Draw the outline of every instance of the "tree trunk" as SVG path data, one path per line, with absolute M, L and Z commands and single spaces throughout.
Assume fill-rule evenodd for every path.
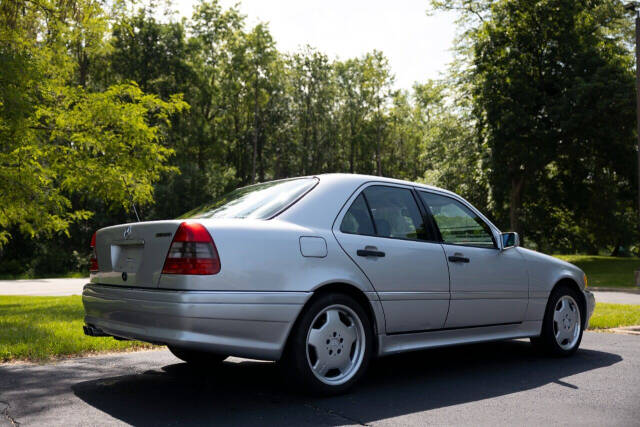
M 78 58 L 79 68 L 78 66 L 79 78 L 79 85 L 84 88 L 86 88 L 88 74 L 89 72 L 89 62 L 88 57 L 84 51 L 79 54 Z
M 350 143 L 350 156 L 349 167 L 350 173 L 354 173 L 355 168 L 354 163 L 355 165 L 355 146 L 354 127 L 352 121 L 350 121 L 350 131 L 349 135 Z
M 622 246 L 622 243 L 620 239 L 617 239 L 616 242 L 615 246 L 611 254 L 612 257 L 617 257 L 621 255 L 620 250 Z
M 513 177 L 511 181 L 510 202 L 510 226 L 511 230 L 517 232 L 521 237 L 522 242 L 522 232 L 520 218 L 520 214 L 522 202 L 522 193 L 524 181 L 524 176 L 522 175 L 517 177 Z
M 258 86 L 256 80 L 256 84 L 254 94 L 254 121 L 253 144 L 252 169 L 251 176 L 251 183 L 253 184 L 255 183 L 256 171 L 257 151 L 258 141 L 258 126 L 259 122 L 258 117 Z
M 380 130 L 378 125 L 376 149 L 376 166 L 377 174 L 378 176 L 382 176 L 381 160 L 380 155 L 380 144 L 381 146 L 380 139 Z

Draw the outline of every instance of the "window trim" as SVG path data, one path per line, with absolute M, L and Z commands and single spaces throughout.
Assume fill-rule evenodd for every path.
M 373 235 L 378 236 L 378 234 L 376 222 L 373 216 L 369 202 L 364 190 L 358 195 L 358 198 L 361 194 L 362 195 L 366 208 L 373 227 L 374 233 Z M 353 204 L 352 202 L 352 204 L 347 211 L 350 209 Z M 355 234 L 360 234 L 358 233 L 352 233 Z M 354 198 L 354 202 L 355 204 L 355 200 Z
M 341 233 L 351 235 L 372 237 L 405 241 L 409 242 L 430 243 L 436 243 L 440 244 L 443 242 L 436 240 L 431 240 L 430 237 L 438 237 L 439 231 L 430 221 L 426 221 L 424 209 L 422 202 L 415 192 L 415 188 L 411 186 L 380 181 L 370 181 L 364 183 L 356 189 L 344 204 L 334 222 L 332 229 Z M 386 236 L 381 236 L 377 234 L 377 228 L 367 197 L 364 193 L 366 189 L 373 186 L 380 186 L 403 189 L 410 191 L 422 220 L 425 228 L 425 238 L 420 238 L 414 239 Z M 361 194 L 367 206 L 367 208 L 376 234 L 366 234 L 345 232 L 341 230 L 341 225 L 344 217 L 355 201 Z
M 308 190 L 301 194 L 295 199 L 271 216 L 264 220 L 270 220 L 275 218 L 283 213 L 296 204 L 314 189 L 319 185 L 320 179 L 316 176 L 308 176 L 306 177 L 300 177 L 297 179 L 309 178 L 315 181 L 313 185 L 308 188 Z M 287 179 L 282 179 L 280 181 L 284 181 Z
M 444 193 L 421 188 L 416 188 L 414 187 L 417 193 L 421 192 L 433 194 L 438 196 L 445 197 L 458 202 L 475 214 L 476 214 L 479 220 L 483 222 L 488 229 L 493 243 L 493 247 L 489 247 L 454 243 L 444 241 L 443 237 L 432 212 L 430 208 L 418 193 L 418 198 L 430 218 L 430 220 L 435 227 L 441 244 L 445 245 L 493 250 L 500 250 L 500 247 L 497 245 L 494 227 L 492 227 L 478 211 L 465 201 L 461 200 L 460 199 Z
M 435 222 L 429 207 L 424 204 L 419 194 L 418 195 L 418 191 L 415 187 L 412 188 L 412 192 L 421 212 L 423 216 L 423 220 L 425 223 L 425 227 L 428 224 L 430 238 L 434 239 L 430 241 L 441 243 L 443 242 L 442 237 L 440 231 Z

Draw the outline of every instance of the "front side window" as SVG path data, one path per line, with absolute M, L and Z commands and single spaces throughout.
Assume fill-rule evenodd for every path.
M 375 185 L 366 188 L 356 199 L 345 215 L 340 230 L 347 233 L 374 235 L 381 237 L 386 237 L 415 240 L 424 239 L 425 232 L 423 219 L 411 190 L 401 188 Z
M 444 243 L 472 246 L 487 248 L 496 248 L 491 231 L 487 224 L 472 211 L 457 200 L 436 194 L 420 191 L 419 193 L 424 203 L 428 206 L 439 229 Z
M 315 178 L 299 178 L 295 179 L 276 181 L 257 184 L 237 189 L 211 203 L 204 205 L 182 215 L 179 219 L 194 218 L 243 218 L 266 219 L 271 217 L 284 209 L 313 188 L 319 180 Z

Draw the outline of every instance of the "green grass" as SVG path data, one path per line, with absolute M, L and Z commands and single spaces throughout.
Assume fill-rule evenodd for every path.
M 54 297 L 0 296 L 0 362 L 19 360 L 44 361 L 53 359 L 101 352 L 120 351 L 154 347 L 149 344 L 130 341 L 120 341 L 106 337 L 97 338 L 85 336 L 82 329 L 84 312 L 80 296 Z
M 589 327 L 591 329 L 602 329 L 619 327 L 624 326 L 629 326 L 640 325 L 640 305 L 611 304 L 607 303 L 598 303 L 591 319 Z
M 607 256 L 575 255 L 554 255 L 558 258 L 576 265 L 584 271 L 588 277 L 588 282 L 590 287 L 634 287 L 634 271 L 640 267 L 640 258 L 633 257 L 629 258 L 623 258 Z

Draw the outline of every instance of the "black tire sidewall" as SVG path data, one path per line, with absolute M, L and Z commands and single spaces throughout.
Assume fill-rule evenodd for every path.
M 308 305 L 297 321 L 292 331 L 283 362 L 290 371 L 292 379 L 307 392 L 319 395 L 333 395 L 345 392 L 358 382 L 367 369 L 372 355 L 373 347 L 373 332 L 370 319 L 361 304 L 349 295 L 336 293 L 320 295 Z M 362 323 L 365 336 L 365 353 L 360 367 L 356 373 L 349 381 L 339 385 L 328 385 L 317 379 L 307 361 L 307 333 L 317 314 L 325 308 L 336 304 L 345 305 L 354 311 Z

